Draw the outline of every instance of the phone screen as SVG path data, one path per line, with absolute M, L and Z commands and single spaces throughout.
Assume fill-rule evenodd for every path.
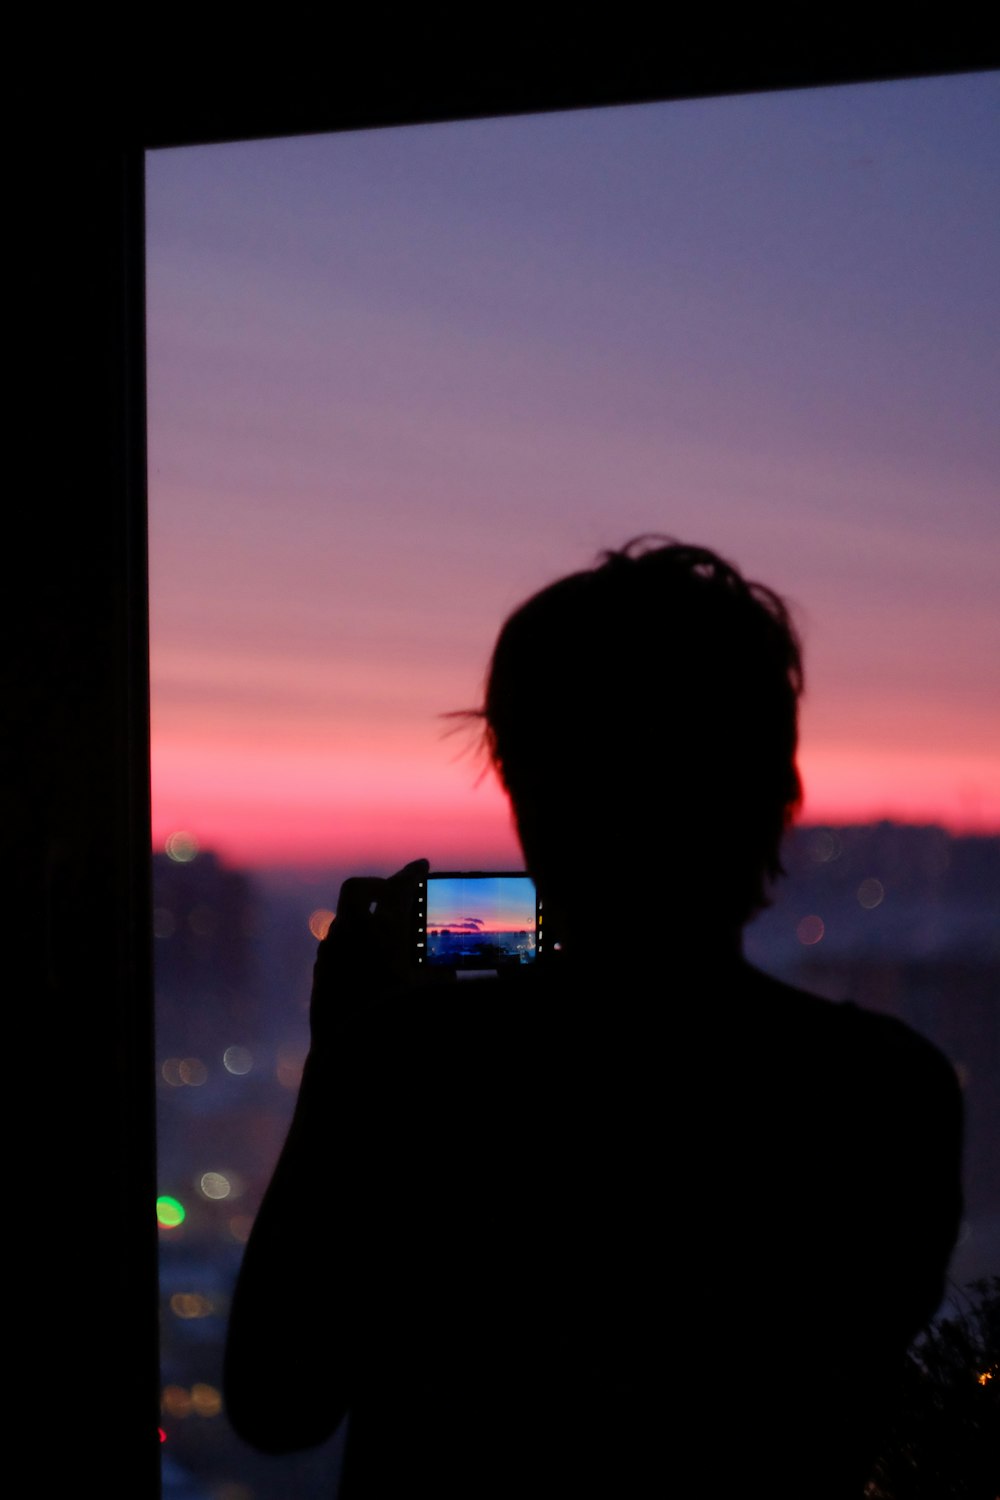
M 426 901 L 421 901 L 417 937 L 419 960 L 433 967 L 471 973 L 486 973 L 518 967 L 535 961 L 540 949 L 540 912 L 534 882 L 523 872 L 506 873 L 453 872 L 429 874 L 426 884 Z

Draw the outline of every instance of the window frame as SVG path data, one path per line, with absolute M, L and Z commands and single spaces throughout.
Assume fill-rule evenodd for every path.
M 20 202 L 15 329 L 22 399 L 16 429 L 23 459 L 19 494 L 29 533 L 19 564 L 14 834 L 18 892 L 11 928 L 43 981 L 31 989 L 19 1055 L 37 1060 L 23 1106 L 29 1143 L 49 1142 L 60 1180 L 37 1168 L 38 1150 L 25 1151 L 32 1243 L 58 1246 L 57 1271 L 40 1268 L 27 1278 L 43 1317 L 29 1344 L 24 1365 L 41 1393 L 64 1368 L 72 1380 L 71 1414 L 102 1392 L 86 1441 L 100 1443 L 100 1475 L 109 1491 L 159 1494 L 157 1292 L 152 974 L 150 924 L 148 605 L 145 447 L 144 168 L 147 149 L 184 145 L 990 69 L 999 63 L 984 41 L 941 33 L 888 46 L 827 37 L 821 53 L 775 37 L 679 38 L 668 58 L 654 57 L 621 26 L 591 52 L 518 48 L 503 40 L 485 60 L 446 67 L 431 37 L 413 53 L 369 50 L 355 74 L 303 76 L 293 51 L 283 76 L 261 46 L 255 68 L 229 66 L 228 39 L 211 39 L 178 69 L 168 57 L 122 72 L 103 60 L 84 71 L 68 59 L 22 86 L 21 115 L 32 135 L 18 160 Z M 78 1473 L 80 1452 L 69 1442 L 65 1461 Z M 50 1432 L 51 1402 L 40 1416 Z

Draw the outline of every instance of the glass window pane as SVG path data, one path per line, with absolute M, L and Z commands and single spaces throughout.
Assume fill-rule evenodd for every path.
M 897 1013 L 932 1037 L 961 1068 L 969 1104 L 968 1220 L 953 1272 L 961 1283 L 1000 1264 L 996 984 L 1000 817 L 997 562 L 996 74 L 159 151 L 147 159 L 153 745 L 165 1450 L 175 1493 L 236 1499 L 329 1494 L 330 1454 L 259 1460 L 227 1430 L 218 1392 L 226 1307 L 241 1248 L 284 1135 L 305 1050 L 311 959 L 346 873 L 384 873 L 421 854 L 443 870 L 519 866 L 505 802 L 468 740 L 439 715 L 475 705 L 498 622 L 529 592 L 636 534 L 656 531 L 709 546 L 793 599 L 805 634 L 808 689 L 802 726 L 805 823 L 788 850 L 789 880 L 747 944 L 760 964 L 819 991 Z

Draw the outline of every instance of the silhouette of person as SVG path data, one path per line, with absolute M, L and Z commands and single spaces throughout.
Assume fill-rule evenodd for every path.
M 226 1398 L 235 1428 L 261 1449 L 283 1451 L 320 1442 L 349 1416 L 342 1495 L 392 1497 L 419 1489 L 437 1497 L 734 1495 L 859 1500 L 876 1456 L 905 1349 L 939 1304 L 959 1218 L 960 1097 L 954 1073 L 939 1052 L 898 1021 L 812 996 L 759 973 L 742 958 L 742 931 L 780 870 L 779 842 L 801 799 L 796 761 L 801 652 L 784 602 L 707 550 L 645 537 L 539 592 L 505 622 L 494 650 L 481 712 L 487 744 L 511 803 L 526 862 L 562 947 L 546 962 L 472 985 L 417 985 L 411 965 L 413 899 L 427 864 L 418 860 L 389 880 L 348 880 L 316 964 L 312 1047 L 289 1140 L 247 1246 L 228 1331 Z

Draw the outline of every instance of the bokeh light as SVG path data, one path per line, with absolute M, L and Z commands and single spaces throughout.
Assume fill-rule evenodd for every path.
M 165 851 L 172 860 L 178 863 L 188 863 L 196 858 L 198 851 L 198 845 L 193 835 L 185 831 L 177 831 L 170 834 L 165 841 Z
M 230 1196 L 232 1192 L 232 1185 L 228 1177 L 219 1172 L 208 1172 L 201 1175 L 198 1185 L 200 1192 L 207 1198 L 211 1200 L 221 1200 Z
M 205 1383 L 195 1383 L 191 1389 L 191 1403 L 194 1410 L 200 1417 L 213 1417 L 218 1416 L 222 1408 L 222 1401 L 221 1394 L 217 1388 Z
M 212 1418 L 218 1416 L 222 1409 L 222 1399 L 220 1391 L 214 1386 L 207 1383 L 200 1382 L 193 1384 L 190 1390 L 178 1385 L 167 1385 L 161 1393 L 161 1407 L 164 1412 L 175 1418 L 182 1419 L 194 1414 L 204 1418 Z
M 318 941 L 322 941 L 326 936 L 335 917 L 335 913 L 328 909 L 320 908 L 311 913 L 308 924 L 310 932 Z
M 207 1079 L 207 1069 L 202 1061 L 197 1058 L 185 1058 L 178 1065 L 178 1073 L 183 1083 L 195 1087 L 203 1085 Z
M 276 1075 L 279 1083 L 284 1087 L 290 1089 L 296 1089 L 300 1086 L 305 1059 L 302 1053 L 288 1048 L 284 1048 L 279 1051 L 276 1066 Z
M 843 849 L 842 843 L 839 837 L 834 831 L 827 829 L 818 829 L 811 835 L 809 843 L 809 853 L 812 860 L 818 863 L 828 863 L 840 857 Z
M 161 1069 L 161 1075 L 170 1087 L 180 1087 L 184 1085 L 184 1080 L 181 1074 L 181 1059 L 174 1057 L 164 1059 Z
M 802 918 L 797 925 L 796 932 L 798 939 L 803 945 L 810 946 L 819 943 L 823 938 L 825 931 L 825 925 L 821 917 L 813 913 Z
M 174 1293 L 170 1299 L 170 1307 L 175 1316 L 185 1320 L 198 1319 L 212 1315 L 214 1311 L 214 1304 L 206 1297 L 197 1293 Z
M 235 1214 L 228 1220 L 228 1230 L 233 1240 L 240 1244 L 247 1244 L 253 1225 L 253 1216 L 246 1214 Z
M 254 1492 L 245 1484 L 237 1480 L 225 1480 L 212 1487 L 212 1500 L 255 1500 Z
M 161 1393 L 161 1408 L 168 1415 L 175 1418 L 183 1419 L 190 1415 L 192 1408 L 192 1401 L 191 1396 L 187 1389 L 178 1385 L 167 1385 Z
M 174 1197 L 163 1195 L 158 1198 L 156 1203 L 157 1219 L 160 1227 L 167 1229 L 175 1228 L 182 1224 L 186 1217 L 186 1211 L 182 1203 Z
M 869 877 L 862 881 L 857 891 L 857 898 L 859 903 L 864 909 L 871 910 L 881 904 L 885 895 L 884 887 L 879 880 L 873 877 Z
M 251 1070 L 253 1065 L 253 1058 L 251 1052 L 243 1046 L 234 1045 L 227 1048 L 223 1055 L 223 1062 L 225 1067 L 230 1074 L 241 1076 L 248 1074 Z

